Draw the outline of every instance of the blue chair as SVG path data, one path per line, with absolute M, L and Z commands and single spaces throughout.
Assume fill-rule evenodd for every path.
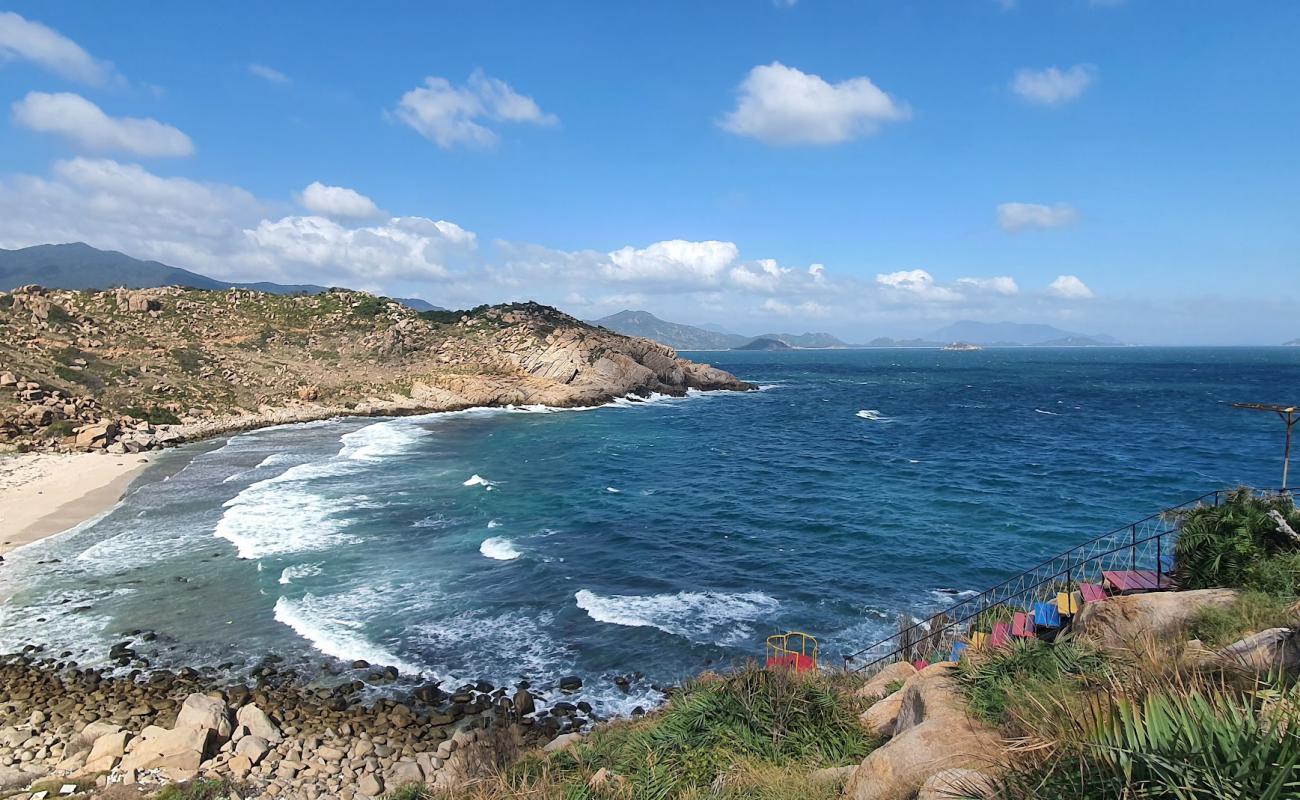
M 1174 573 L 1176 564 L 1175 561 L 1175 556 L 1172 554 L 1163 554 L 1160 558 L 1160 571 L 1166 575 L 1171 575 Z
M 960 660 L 968 646 L 965 642 L 957 642 L 954 643 L 948 659 L 949 661 L 956 662 Z
M 1060 628 L 1061 622 L 1058 606 L 1055 602 L 1035 602 L 1035 610 L 1034 617 L 1036 626 L 1048 628 Z

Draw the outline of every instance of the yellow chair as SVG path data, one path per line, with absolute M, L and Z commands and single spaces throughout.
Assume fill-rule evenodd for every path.
M 971 633 L 969 638 L 970 644 L 972 650 L 981 650 L 987 641 L 989 633 L 981 631 L 976 631 Z
M 1063 615 L 1074 615 L 1078 613 L 1082 605 L 1082 599 L 1079 592 L 1059 592 L 1057 595 L 1057 602 L 1058 612 Z

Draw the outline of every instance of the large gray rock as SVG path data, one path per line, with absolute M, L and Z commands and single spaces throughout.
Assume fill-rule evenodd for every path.
M 256 735 L 246 735 L 235 745 L 234 752 L 238 755 L 246 756 L 252 765 L 257 765 L 271 749 L 269 742 L 264 738 Z
M 1205 589 L 1179 592 L 1159 592 L 1111 597 L 1102 601 L 1085 604 L 1074 622 L 1075 633 L 1104 647 L 1125 648 L 1153 638 L 1160 639 L 1181 636 L 1193 618 L 1203 609 L 1211 607 L 1228 608 L 1237 598 L 1239 593 L 1230 589 Z
M 176 781 L 190 780 L 197 775 L 200 764 L 210 755 L 215 735 L 213 729 L 204 727 L 179 727 L 169 730 L 156 726 L 149 726 L 132 742 L 128 752 L 119 765 L 120 771 L 156 769 L 170 779 Z
M 120 731 L 99 736 L 95 739 L 81 772 L 91 774 L 110 771 L 126 753 L 127 745 L 132 735 L 127 731 Z
M 1300 630 L 1292 628 L 1273 628 L 1254 634 L 1215 652 L 1214 657 L 1221 664 L 1260 673 L 1273 673 L 1278 672 L 1294 675 L 1300 672 Z
M 925 782 L 917 795 L 916 800 L 955 800 L 976 797 L 992 799 L 998 797 L 999 785 L 993 778 L 979 771 L 969 769 L 953 768 L 947 769 L 930 776 Z
M 231 737 L 232 731 L 229 710 L 222 700 L 204 694 L 194 693 L 186 697 L 177 718 L 174 728 L 193 728 L 211 730 L 218 739 L 223 741 Z
M 892 694 L 876 701 L 860 716 L 860 720 L 865 727 L 878 737 L 888 737 L 893 735 L 897 718 L 902 707 L 903 690 L 899 689 Z
M 240 708 L 236 714 L 236 724 L 246 728 L 249 734 L 259 737 L 271 743 L 279 743 L 284 739 L 280 730 L 265 712 L 257 706 L 250 704 Z
M 1003 750 L 1000 736 L 997 731 L 969 717 L 964 699 L 955 683 L 953 672 L 957 664 L 939 663 L 928 667 L 910 678 L 901 690 L 902 700 L 892 739 L 869 755 L 853 772 L 844 791 L 844 796 L 856 800 L 911 800 L 931 776 L 946 769 L 963 768 L 994 771 L 1002 759 Z
M 904 682 L 918 671 L 912 664 L 905 661 L 899 661 L 889 664 L 880 670 L 857 691 L 857 695 L 866 699 L 876 699 L 881 698 L 891 693 L 888 688 L 891 684 Z

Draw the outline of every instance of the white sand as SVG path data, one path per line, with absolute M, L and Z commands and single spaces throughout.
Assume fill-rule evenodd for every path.
M 120 499 L 133 478 L 142 470 L 149 459 L 144 454 L 110 455 L 99 453 L 60 454 L 31 453 L 27 454 L 0 455 L 0 554 L 65 530 L 109 509 Z

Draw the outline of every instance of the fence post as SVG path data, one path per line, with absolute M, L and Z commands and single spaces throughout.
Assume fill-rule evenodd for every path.
M 1130 551 L 1131 555 L 1131 570 L 1136 572 L 1136 524 L 1131 525 L 1131 547 Z
M 1163 568 L 1162 551 L 1163 533 L 1157 535 L 1156 539 L 1157 543 L 1157 560 L 1156 564 L 1157 568 L 1157 589 L 1160 589 L 1163 575 Z

